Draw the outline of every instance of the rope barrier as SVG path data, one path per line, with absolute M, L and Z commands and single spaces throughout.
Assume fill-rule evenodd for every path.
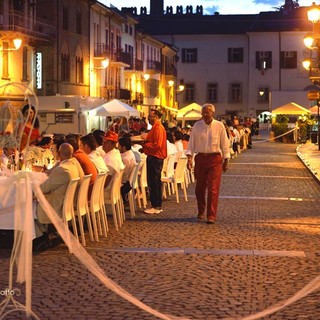
M 252 141 L 252 144 L 262 143 L 264 142 L 268 142 L 279 138 L 285 136 L 294 131 L 298 131 L 298 129 L 296 128 L 294 128 L 278 136 L 273 137 L 268 139 L 256 141 Z

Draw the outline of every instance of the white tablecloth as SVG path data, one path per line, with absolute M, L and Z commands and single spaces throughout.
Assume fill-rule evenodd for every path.
M 23 178 L 23 176 L 20 171 L 19 173 L 15 173 L 11 176 L 8 177 L 0 174 L 0 229 L 7 230 L 14 230 L 15 205 L 18 200 L 23 206 L 27 207 L 26 198 L 26 188 L 32 188 L 32 185 L 27 183 L 27 179 Z M 32 175 L 32 179 L 35 183 L 40 184 L 44 182 L 47 178 L 47 174 L 40 172 L 29 172 L 28 174 Z M 32 228 L 33 238 L 36 238 L 35 226 L 36 225 L 32 224 Z M 34 217 L 36 220 L 36 208 L 33 202 L 32 208 Z M 16 197 L 17 193 L 17 185 L 20 183 L 20 187 L 21 186 L 18 198 Z M 23 213 L 21 213 L 21 221 L 23 221 Z

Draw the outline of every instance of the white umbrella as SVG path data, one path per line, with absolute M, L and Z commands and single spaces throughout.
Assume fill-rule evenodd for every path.
M 119 100 L 115 99 L 112 100 L 92 110 L 95 114 L 97 116 L 102 116 L 106 117 L 108 116 L 115 117 L 120 116 L 127 117 L 127 118 L 131 116 L 136 117 L 140 117 L 140 112 L 134 108 L 127 104 Z

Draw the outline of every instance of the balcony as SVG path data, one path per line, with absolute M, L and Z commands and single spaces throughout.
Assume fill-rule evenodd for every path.
M 97 58 L 109 58 L 109 53 L 110 49 L 109 48 L 105 43 L 95 43 L 94 46 L 94 57 Z
M 135 59 L 135 70 L 139 71 L 143 71 L 143 61 L 138 59 Z
M 167 66 L 166 65 L 164 74 L 166 75 L 170 75 L 176 77 L 177 77 L 177 68 L 173 65 L 169 65 L 171 66 Z
M 132 98 L 136 98 L 132 101 L 132 104 L 143 104 L 143 101 L 144 97 L 143 93 L 139 92 L 136 92 L 135 96 Z
M 119 99 L 124 100 L 131 100 L 131 91 L 126 89 L 120 89 L 119 92 Z
M 156 61 L 152 60 L 148 60 L 150 61 L 147 61 L 146 68 L 146 72 L 151 73 L 161 73 L 161 62 Z
M 40 41 L 51 42 L 56 36 L 56 31 L 55 27 L 46 20 L 38 18 L 33 18 L 24 14 L 18 10 L 9 10 L 9 14 L 0 15 L 0 29 L 4 31 L 13 32 L 18 32 L 25 35 L 28 35 L 30 40 L 30 45 L 32 45 L 32 41 Z

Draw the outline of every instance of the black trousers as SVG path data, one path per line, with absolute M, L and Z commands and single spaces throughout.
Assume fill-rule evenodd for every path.
M 147 158 L 147 181 L 149 190 L 151 206 L 154 208 L 162 207 L 162 190 L 161 173 L 163 166 L 163 159 L 160 159 L 153 156 L 148 155 Z

